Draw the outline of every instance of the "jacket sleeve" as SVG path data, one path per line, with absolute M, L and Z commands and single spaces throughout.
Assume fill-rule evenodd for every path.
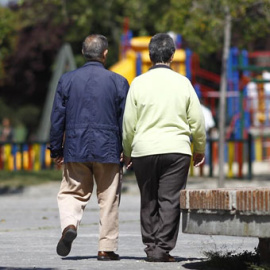
M 131 157 L 132 149 L 132 144 L 136 128 L 137 120 L 137 108 L 135 99 L 134 94 L 134 81 L 131 85 L 127 96 L 126 103 L 123 120 L 123 151 L 125 156 L 130 157 Z
M 124 77 L 121 83 L 121 86 L 119 98 L 119 103 L 118 120 L 119 132 L 121 139 L 121 143 L 122 141 L 122 131 L 123 117 L 125 106 L 127 94 L 129 89 L 129 84 L 128 82 Z
M 50 139 L 50 145 L 49 149 L 51 150 L 51 157 L 54 158 L 59 156 L 63 156 L 63 143 L 65 127 L 65 123 L 66 107 L 65 100 L 62 87 L 62 78 L 58 83 L 57 89 L 55 95 L 51 114 L 51 118 Z
M 190 91 L 190 98 L 187 110 L 188 123 L 189 123 L 194 149 L 193 147 L 193 152 L 196 153 L 204 153 L 205 151 L 206 138 L 205 125 L 203 113 L 202 111 L 200 102 L 195 91 L 190 82 L 188 82 L 188 86 Z

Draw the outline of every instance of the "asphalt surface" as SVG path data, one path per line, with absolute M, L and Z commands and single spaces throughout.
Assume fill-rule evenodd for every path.
M 71 253 L 65 259 L 56 254 L 56 246 L 61 234 L 56 197 L 59 188 L 60 182 L 28 187 L 17 192 L 0 195 L 0 269 L 40 269 L 47 270 L 58 269 L 71 270 L 91 269 L 144 270 L 161 269 L 165 270 L 176 269 L 207 269 L 205 263 L 206 257 L 205 252 L 210 251 L 233 251 L 240 253 L 246 250 L 253 251 L 258 244 L 258 238 L 248 238 L 224 236 L 217 236 L 184 234 L 180 231 L 176 247 L 171 253 L 178 261 L 174 263 L 150 263 L 145 261 L 144 247 L 141 241 L 139 218 L 140 196 L 135 180 L 130 176 L 124 178 L 120 209 L 120 231 L 118 252 L 121 257 L 120 261 L 103 262 L 97 260 L 98 232 L 98 208 L 96 194 L 93 195 L 87 206 L 81 225 L 78 230 L 78 236 L 73 243 Z M 269 186 L 270 179 L 259 177 L 251 181 L 237 180 L 226 180 L 225 187 L 253 186 Z M 216 188 L 218 180 L 198 177 L 189 178 L 187 188 Z

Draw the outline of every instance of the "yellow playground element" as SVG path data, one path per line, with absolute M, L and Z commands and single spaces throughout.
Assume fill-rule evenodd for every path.
M 151 62 L 149 56 L 149 52 L 148 47 L 151 37 L 149 36 L 144 37 L 136 37 L 131 39 L 130 44 L 126 51 L 122 53 L 122 49 L 121 49 L 119 62 L 118 62 L 111 67 L 110 66 L 110 70 L 115 72 L 123 76 L 127 79 L 130 84 L 134 78 L 139 75 L 148 71 L 151 66 Z M 173 61 L 170 67 L 175 71 L 183 75 L 186 75 L 186 65 L 185 67 L 186 54 L 185 50 L 181 49 L 177 49 L 175 53 Z
M 15 170 L 31 170 L 38 171 L 42 169 L 47 169 L 52 168 L 53 161 L 50 157 L 50 151 L 47 147 L 46 143 L 21 144 L 14 143 L 12 144 L 6 144 L 0 145 L 0 170 L 14 171 Z

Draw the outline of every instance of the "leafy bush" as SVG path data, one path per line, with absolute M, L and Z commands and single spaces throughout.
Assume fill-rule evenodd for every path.
M 210 269 L 212 268 L 219 269 L 242 270 L 270 270 L 270 266 L 268 265 L 264 265 L 260 264 L 260 258 L 259 253 L 257 248 L 255 248 L 254 251 L 255 252 L 245 251 L 242 253 L 237 254 L 233 251 L 228 251 L 224 252 L 220 251 L 210 251 L 204 252 L 204 254 L 207 258 L 206 264 Z

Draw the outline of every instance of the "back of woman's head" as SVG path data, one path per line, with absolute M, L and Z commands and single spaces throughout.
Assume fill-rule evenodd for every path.
M 175 44 L 173 40 L 168 34 L 164 33 L 160 33 L 153 36 L 149 44 L 149 53 L 151 61 L 155 64 L 158 63 L 168 63 L 170 60 L 175 51 Z

